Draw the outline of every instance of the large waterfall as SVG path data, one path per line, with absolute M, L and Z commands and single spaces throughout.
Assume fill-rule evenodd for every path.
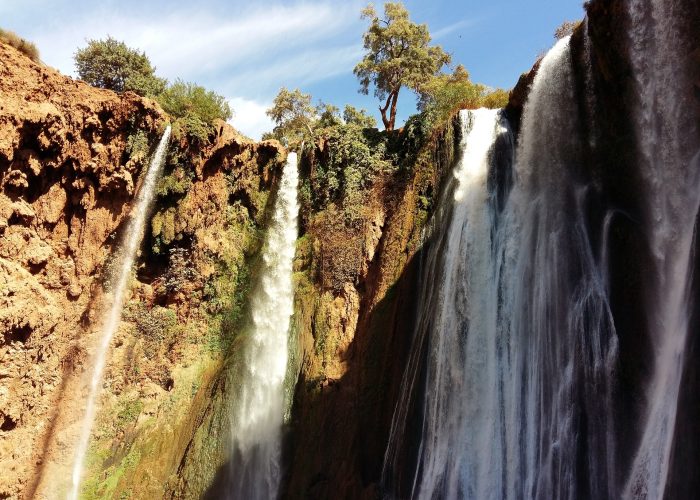
M 455 171 L 454 195 L 443 199 L 447 228 L 433 236 L 432 249 L 427 254 L 421 308 L 414 346 L 414 358 L 425 357 L 423 401 L 411 402 L 417 385 L 409 364 L 385 462 L 384 481 L 389 497 L 498 499 L 503 498 L 572 498 L 584 491 L 594 498 L 613 497 L 615 472 L 610 379 L 617 353 L 617 338 L 606 298 L 605 253 L 590 240 L 584 214 L 587 186 L 575 183 L 575 166 L 580 153 L 569 40 L 561 40 L 543 60 L 524 111 L 512 190 L 497 204 L 497 187 L 487 181 L 510 167 L 502 158 L 508 127 L 500 113 L 482 110 L 462 113 L 464 133 L 462 157 Z M 421 440 L 417 446 L 402 443 L 410 405 L 420 417 Z M 605 242 L 605 224 L 595 240 Z M 413 471 L 407 478 L 406 465 Z
M 293 296 L 292 267 L 298 230 L 297 218 L 299 209 L 297 199 L 298 174 L 296 153 L 290 152 L 283 173 L 264 251 L 261 279 L 252 299 L 253 328 L 246 341 L 243 364 L 234 381 L 234 400 L 231 415 L 231 431 L 233 443 L 233 454 L 227 496 L 234 499 L 273 499 L 277 497 L 280 479 L 282 428 L 284 409 L 284 382 L 287 371 L 289 326 L 293 310 Z
M 130 281 L 133 264 L 143 236 L 144 228 L 155 189 L 163 167 L 171 130 L 168 124 L 154 154 L 140 189 L 124 234 L 124 240 L 119 252 L 119 264 L 111 298 L 112 302 L 104 319 L 96 352 L 93 357 L 93 366 L 83 421 L 73 464 L 71 489 L 68 499 L 75 500 L 79 497 L 82 472 L 96 413 L 96 404 L 100 391 L 110 343 L 119 325 L 126 294 Z
M 694 430 L 691 413 L 682 406 L 683 382 L 697 321 L 694 275 L 696 224 L 700 202 L 700 123 L 694 110 L 689 66 L 682 56 L 696 48 L 683 15 L 683 1 L 629 1 L 628 54 L 631 98 L 619 105 L 628 115 L 614 118 L 631 132 L 615 130 L 600 114 L 605 102 L 590 66 L 596 57 L 586 28 L 578 42 L 579 60 L 574 60 L 571 39 L 560 40 L 541 62 L 524 109 L 511 172 L 507 120 L 499 113 L 482 110 L 462 112 L 462 154 L 435 214 L 421 259 L 419 307 L 412 349 L 394 416 L 381 478 L 387 498 L 602 498 L 657 499 L 690 494 L 687 476 L 698 446 L 685 443 L 678 425 Z M 615 149 L 624 135 L 631 151 L 622 156 Z M 494 179 L 513 179 L 497 186 Z

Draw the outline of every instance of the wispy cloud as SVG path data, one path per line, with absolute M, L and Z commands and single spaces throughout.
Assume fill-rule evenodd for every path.
M 278 60 L 274 63 L 257 68 L 250 68 L 246 71 L 235 75 L 226 82 L 226 87 L 233 89 L 239 89 L 245 92 L 252 92 L 254 88 L 265 93 L 276 91 L 283 85 L 289 85 L 291 79 L 295 85 L 305 85 L 336 76 L 347 72 L 351 72 L 354 65 L 362 56 L 362 47 L 358 45 L 339 46 L 322 49 L 307 49 L 286 59 Z

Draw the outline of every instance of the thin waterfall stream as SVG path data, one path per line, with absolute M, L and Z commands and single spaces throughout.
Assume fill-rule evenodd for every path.
M 299 207 L 297 197 L 298 179 L 297 154 L 290 151 L 284 168 L 264 249 L 260 281 L 252 297 L 252 328 L 244 348 L 242 370 L 239 377 L 232 381 L 235 395 L 230 415 L 233 453 L 227 499 L 273 499 L 277 497 L 281 474 L 281 447 L 285 397 L 284 384 L 287 371 L 289 343 L 288 339 L 294 294 L 292 276 L 296 240 L 298 232 L 298 217 Z
M 93 363 L 88 395 L 79 438 L 73 464 L 69 500 L 75 500 L 79 498 L 82 473 L 97 409 L 97 400 L 99 396 L 111 340 L 118 329 L 135 259 L 142 240 L 149 210 L 157 184 L 162 172 L 172 127 L 168 125 L 163 134 L 152 158 L 131 213 L 131 216 L 125 230 L 123 243 L 119 251 L 120 262 L 111 296 L 111 305 L 106 313 L 99 337 L 99 343 L 93 357 Z

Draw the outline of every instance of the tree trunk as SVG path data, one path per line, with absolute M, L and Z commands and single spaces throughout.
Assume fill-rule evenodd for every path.
M 384 107 L 383 108 L 380 104 L 379 108 L 381 115 L 382 121 L 385 128 L 385 130 L 390 130 L 390 125 L 391 127 L 390 121 L 386 118 L 386 113 L 390 105 L 390 103 L 393 93 L 390 93 L 387 97 Z
M 395 91 L 392 99 L 390 115 L 389 126 L 386 130 L 393 131 L 394 129 L 397 109 L 397 102 L 400 88 Z
M 379 106 L 380 114 L 381 112 L 382 121 L 386 131 L 393 131 L 395 123 L 396 113 L 396 108 L 398 96 L 400 88 L 389 93 L 386 101 L 384 106 Z M 387 117 L 387 111 L 391 112 L 388 119 Z

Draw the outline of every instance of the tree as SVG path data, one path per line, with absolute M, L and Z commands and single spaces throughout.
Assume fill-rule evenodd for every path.
M 302 93 L 299 89 L 292 90 L 292 92 L 283 86 L 273 101 L 273 106 L 265 112 L 276 124 L 272 135 L 285 144 L 302 141 L 308 133 L 308 137 L 312 135 L 312 125 L 316 118 L 316 110 L 311 103 L 312 99 L 311 95 Z
M 176 118 L 184 117 L 190 114 L 194 114 L 204 122 L 211 125 L 216 119 L 229 120 L 232 116 L 232 112 L 228 103 L 224 97 L 197 84 L 180 80 L 176 81 L 158 96 L 158 101 L 165 111 Z
M 367 112 L 363 109 L 358 109 L 350 105 L 346 105 L 343 112 L 343 119 L 346 124 L 352 125 L 356 125 L 362 128 L 376 128 L 376 122 L 375 118 L 367 114 Z
M 438 123 L 448 118 L 458 109 L 478 107 L 484 91 L 484 87 L 471 81 L 468 73 L 462 65 L 458 65 L 452 74 L 441 74 L 432 76 L 420 89 L 419 109 L 426 114 L 431 122 Z
M 155 70 L 145 53 L 129 48 L 126 44 L 108 36 L 106 40 L 90 40 L 86 48 L 78 49 L 74 56 L 77 71 L 80 78 L 91 85 L 120 92 L 131 90 L 142 96 L 155 96 L 161 93 L 167 85 L 167 81 L 154 75 Z
M 331 104 L 320 102 L 316 108 L 316 112 L 318 116 L 318 120 L 314 126 L 323 128 L 336 126 L 341 124 L 340 112 L 339 108 Z
M 368 94 L 370 84 L 375 86 L 375 96 L 385 103 L 379 107 L 385 129 L 389 131 L 393 130 L 395 125 L 397 101 L 401 87 L 405 86 L 416 92 L 433 76 L 439 72 L 442 66 L 450 62 L 450 57 L 440 46 L 429 46 L 431 39 L 427 25 L 410 22 L 408 10 L 400 2 L 384 4 L 384 18 L 380 20 L 373 6 L 366 7 L 362 13 L 362 17 L 370 20 L 370 25 L 364 36 L 364 46 L 366 53 L 361 62 L 356 65 L 354 72 L 361 84 L 360 93 Z

